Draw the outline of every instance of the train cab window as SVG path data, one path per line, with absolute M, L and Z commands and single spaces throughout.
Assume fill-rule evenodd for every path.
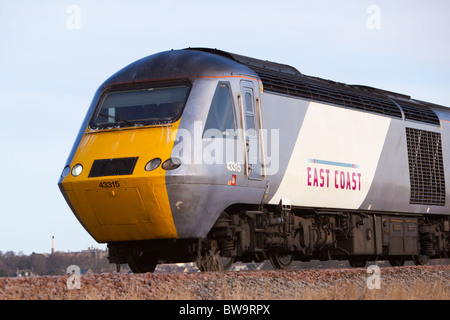
M 231 91 L 229 84 L 230 83 L 220 82 L 217 87 L 211 104 L 209 112 L 207 117 L 203 134 L 203 137 L 215 135 L 212 130 L 205 135 L 206 131 L 211 129 L 215 129 L 220 131 L 224 137 L 234 138 L 236 126 L 235 121 L 234 108 Z
M 179 119 L 183 110 L 191 86 L 187 84 L 178 84 L 178 85 L 159 87 L 150 87 L 133 90 L 124 90 L 107 92 L 102 99 L 100 104 L 90 124 L 91 127 L 97 129 L 101 128 L 122 127 L 141 125 L 154 125 L 171 123 Z

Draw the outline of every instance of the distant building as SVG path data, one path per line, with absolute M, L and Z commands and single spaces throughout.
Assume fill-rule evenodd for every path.
M 89 249 L 78 251 L 79 252 L 74 252 L 66 251 L 68 252 L 61 251 L 57 251 L 52 254 L 59 254 L 69 256 L 77 257 L 86 256 L 90 256 L 95 259 L 105 259 L 108 255 L 108 250 L 104 250 L 95 248 L 87 248 Z
M 87 250 L 83 250 L 79 252 L 76 253 L 76 257 L 78 255 L 90 255 L 94 258 L 97 259 L 102 259 L 106 258 L 108 254 L 108 250 L 103 250 L 95 248 L 88 248 Z
M 106 258 L 108 254 L 108 250 L 103 250 L 91 247 L 85 250 L 84 250 L 77 252 L 69 252 L 71 251 L 66 252 L 60 251 L 56 251 L 55 246 L 55 238 L 56 237 L 52 236 L 52 243 L 51 254 L 63 254 L 76 257 L 81 256 L 89 255 L 96 259 L 101 259 Z M 47 254 L 43 254 L 46 255 L 47 257 Z

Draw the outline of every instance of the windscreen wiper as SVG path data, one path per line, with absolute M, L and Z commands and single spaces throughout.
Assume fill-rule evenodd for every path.
M 106 118 L 110 118 L 114 120 L 115 122 L 122 123 L 129 125 L 133 123 L 129 121 L 115 116 L 102 113 L 99 113 L 99 115 L 104 117 Z

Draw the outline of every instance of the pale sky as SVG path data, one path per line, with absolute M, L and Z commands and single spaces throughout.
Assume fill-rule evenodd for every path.
M 292 65 L 305 74 L 351 84 L 367 85 L 401 93 L 430 102 L 450 106 L 450 18 L 450 2 L 446 0 L 372 1 L 361 0 L 277 1 L 208 1 L 204 0 L 178 1 L 169 0 L 153 1 L 10 1 L 0 0 L 0 107 L 2 118 L 0 145 L 2 152 L 0 160 L 1 177 L 0 190 L 0 251 L 21 251 L 25 254 L 49 252 L 55 235 L 56 251 L 78 251 L 88 247 L 105 248 L 104 244 L 97 244 L 80 225 L 65 202 L 57 186 L 57 182 L 94 93 L 103 81 L 121 68 L 138 59 L 161 51 L 199 46 L 216 48 L 256 58 Z

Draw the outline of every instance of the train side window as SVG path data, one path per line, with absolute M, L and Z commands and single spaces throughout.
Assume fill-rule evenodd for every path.
M 245 100 L 246 118 L 246 130 L 248 130 L 248 134 L 253 135 L 255 134 L 254 112 L 253 109 L 252 96 L 250 92 L 245 92 L 245 97 L 244 102 Z
M 204 130 L 203 137 L 209 137 L 214 136 L 212 130 L 205 135 L 206 131 L 211 129 L 215 129 L 221 132 L 223 137 L 227 137 L 234 138 L 236 126 L 235 123 L 234 107 L 232 98 L 231 89 L 228 82 L 219 82 L 214 95 L 206 121 Z

